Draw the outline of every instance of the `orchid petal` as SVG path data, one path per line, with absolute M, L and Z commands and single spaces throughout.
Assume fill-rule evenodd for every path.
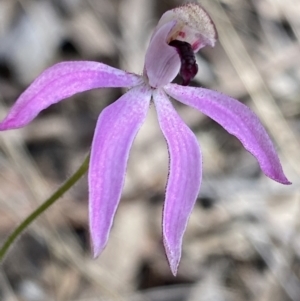
M 192 131 L 187 127 L 176 112 L 166 94 L 161 90 L 154 91 L 154 100 L 157 111 L 159 123 L 162 131 L 167 141 L 170 158 L 169 176 L 166 191 L 166 197 L 163 216 L 163 234 L 164 244 L 169 263 L 173 274 L 176 275 L 181 255 L 181 250 L 182 240 L 188 221 L 190 215 L 194 206 L 200 188 L 202 173 L 202 160 L 199 146 L 196 138 Z
M 169 84 L 163 88 L 171 97 L 200 111 L 214 120 L 218 123 L 231 134 L 237 137 L 243 145 L 257 160 L 263 172 L 270 178 L 282 184 L 290 184 L 283 172 L 281 164 L 272 142 L 263 126 L 256 115 L 246 106 L 238 101 L 230 97 L 215 91 L 201 88 L 189 87 L 184 87 L 174 84 Z
M 29 87 L 19 98 L 6 117 L 0 124 L 0 130 L 5 130 L 19 128 L 27 124 L 38 115 L 38 113 L 52 104 L 80 92 L 96 88 L 109 87 L 128 87 L 140 84 L 142 81 L 141 77 L 119 70 L 98 62 L 86 62 L 80 61 L 78 62 L 66 62 L 57 64 L 43 72 Z
M 156 88 L 167 84 L 171 82 L 176 76 L 179 72 L 181 65 L 181 61 L 178 53 L 175 48 L 168 45 L 167 42 L 167 37 L 169 33 L 176 23 L 177 22 L 172 21 L 164 25 L 156 32 L 151 41 L 146 53 L 145 62 L 145 72 L 149 82 L 150 86 Z
M 125 94 L 118 100 L 103 110 L 98 120 L 92 145 L 89 173 L 89 212 L 90 230 L 94 256 L 97 257 L 105 247 L 112 224 L 113 220 L 120 198 L 125 176 L 125 172 L 131 146 L 138 131 L 145 119 L 148 109 L 151 96 L 151 89 L 146 86 L 139 86 L 132 89 Z

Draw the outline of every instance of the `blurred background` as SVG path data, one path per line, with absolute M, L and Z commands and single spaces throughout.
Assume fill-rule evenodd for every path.
M 255 159 L 245 151 L 239 142 L 214 122 L 191 108 L 174 103 L 180 115 L 195 132 L 203 151 L 204 177 L 201 191 L 184 237 L 182 258 L 176 278 L 172 276 L 166 260 L 161 238 L 161 219 L 168 168 L 168 153 L 152 106 L 145 124 L 137 136 L 131 152 L 124 191 L 107 248 L 97 260 L 93 260 L 89 249 L 87 182 L 86 176 L 61 199 L 29 227 L 13 246 L 0 268 L 0 300 L 11 301 L 66 300 L 70 301 L 123 300 L 148 301 L 269 301 L 300 300 L 300 207 L 299 190 L 300 158 L 299 154 L 300 112 L 300 0 L 204 0 L 200 2 L 213 18 L 219 33 L 219 41 L 214 49 L 205 48 L 197 56 L 199 72 L 192 85 L 215 89 L 240 100 L 255 111 L 269 132 L 278 150 L 285 173 L 294 185 L 288 186 L 277 184 L 262 174 Z M 177 0 L 0 0 L 0 118 L 2 119 L 20 94 L 44 69 L 58 62 L 69 60 L 85 60 L 100 61 L 112 66 L 141 74 L 145 53 L 151 33 L 162 13 L 185 2 Z M 124 92 L 120 89 L 102 89 L 79 94 L 44 111 L 27 128 L 0 133 L 0 243 L 29 214 L 58 188 L 60 184 L 78 168 L 89 150 L 97 117 L 103 108 L 116 100 Z

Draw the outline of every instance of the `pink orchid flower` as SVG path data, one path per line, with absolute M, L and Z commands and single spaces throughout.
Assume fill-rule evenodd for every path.
M 198 110 L 214 120 L 230 133 L 238 138 L 246 149 L 256 158 L 261 169 L 268 177 L 282 184 L 290 184 L 284 174 L 277 153 L 266 131 L 257 117 L 250 109 L 235 99 L 212 90 L 186 86 L 196 74 L 198 69 L 195 59 L 195 53 L 205 46 L 214 46 L 217 36 L 215 27 L 210 17 L 198 4 L 188 4 L 166 12 L 160 20 L 152 36 L 145 58 L 144 72 L 142 76 L 116 69 L 101 63 L 85 61 L 59 63 L 43 72 L 19 98 L 6 117 L 0 124 L 0 131 L 22 127 L 30 122 L 44 109 L 54 103 L 80 92 L 96 88 L 125 87 L 129 89 L 122 97 L 102 111 L 97 123 L 92 144 L 89 174 L 89 219 L 93 253 L 95 257 L 99 255 L 106 245 L 117 207 L 120 200 L 130 148 L 139 129 L 145 120 L 151 99 L 154 103 L 157 111 L 159 124 L 167 142 L 170 159 L 169 174 L 163 216 L 163 239 L 167 257 L 173 274 L 176 275 L 181 255 L 181 248 L 183 235 L 200 189 L 202 168 L 201 152 L 196 137 L 177 114 L 169 99 L 171 97 Z M 183 80 L 183 85 L 171 84 L 179 72 Z

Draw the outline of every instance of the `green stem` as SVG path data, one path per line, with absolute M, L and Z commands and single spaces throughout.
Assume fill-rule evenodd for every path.
M 1 262 L 9 249 L 14 242 L 23 231 L 38 217 L 48 208 L 53 204 L 67 191 L 87 172 L 89 165 L 89 161 L 90 155 L 87 156 L 82 164 L 72 176 L 61 186 L 43 203 L 23 221 L 9 236 L 4 243 L 0 250 L 0 262 Z

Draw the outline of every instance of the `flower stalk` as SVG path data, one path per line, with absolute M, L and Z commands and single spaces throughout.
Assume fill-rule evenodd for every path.
M 88 171 L 90 155 L 88 154 L 81 165 L 73 175 L 68 179 L 46 200 L 34 211 L 14 230 L 9 236 L 4 243 L 0 249 L 0 262 L 3 260 L 9 249 L 22 232 L 37 218 L 43 213 L 52 205 L 66 192 Z

